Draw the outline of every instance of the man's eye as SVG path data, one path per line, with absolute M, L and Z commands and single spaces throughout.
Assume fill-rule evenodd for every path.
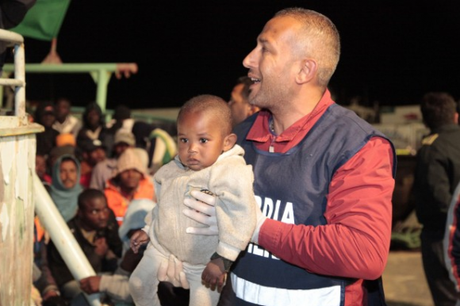
M 90 212 L 94 215 L 97 215 L 98 214 L 98 210 L 93 210 Z
M 200 138 L 200 143 L 207 143 L 208 141 L 208 139 L 204 138 Z

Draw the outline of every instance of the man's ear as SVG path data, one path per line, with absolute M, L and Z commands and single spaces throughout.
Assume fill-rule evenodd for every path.
M 300 70 L 296 76 L 296 81 L 298 84 L 302 84 L 310 82 L 312 79 L 316 77 L 317 71 L 317 64 L 315 60 L 313 59 L 305 59 L 301 61 L 301 65 Z
M 223 150 L 224 152 L 229 150 L 235 145 L 237 138 L 236 134 L 232 133 L 228 135 L 227 135 L 224 140 L 224 146 Z

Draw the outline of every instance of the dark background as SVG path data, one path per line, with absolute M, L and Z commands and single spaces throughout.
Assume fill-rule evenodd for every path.
M 459 58 L 460 8 L 456 1 L 321 1 L 260 1 L 256 0 L 236 1 L 194 1 L 110 0 L 73 0 L 70 5 L 58 37 L 58 52 L 64 63 L 96 63 L 137 62 L 140 71 L 129 79 L 118 80 L 113 76 L 109 84 L 107 106 L 112 109 L 120 103 L 135 108 L 177 107 L 193 96 L 206 93 L 218 95 L 227 100 L 237 77 L 247 74 L 241 63 L 244 57 L 255 46 L 256 38 L 266 22 L 281 8 L 299 6 L 316 10 L 328 16 L 336 25 L 341 35 L 342 45 L 342 56 L 330 86 L 338 103 L 346 105 L 352 96 L 361 95 L 363 105 L 372 105 L 376 100 L 381 105 L 401 105 L 416 104 L 424 93 L 431 91 L 448 91 L 457 100 L 460 96 L 460 62 Z M 27 74 L 27 98 L 33 100 L 45 100 L 63 96 L 69 97 L 75 106 L 83 106 L 95 98 L 96 87 L 89 75 L 71 75 Z M 26 38 L 26 61 L 32 63 L 41 62 L 49 51 L 50 42 Z

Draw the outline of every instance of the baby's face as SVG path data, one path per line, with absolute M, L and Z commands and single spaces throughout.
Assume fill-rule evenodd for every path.
M 225 137 L 222 132 L 218 119 L 209 112 L 196 112 L 192 113 L 185 113 L 181 118 L 177 125 L 178 129 L 178 145 L 179 157 L 182 163 L 187 167 L 196 171 L 206 168 L 212 165 L 223 151 L 225 146 Z

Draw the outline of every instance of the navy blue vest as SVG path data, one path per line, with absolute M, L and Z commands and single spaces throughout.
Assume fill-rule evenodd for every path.
M 234 130 L 238 137 L 238 142 L 245 150 L 245 158 L 247 163 L 252 165 L 254 170 L 254 189 L 257 201 L 261 206 L 262 211 L 270 218 L 288 223 L 311 225 L 315 226 L 327 224 L 324 215 L 329 185 L 335 172 L 364 146 L 372 136 L 386 137 L 366 122 L 358 117 L 355 113 L 333 103 L 300 143 L 286 153 L 270 153 L 256 149 L 252 141 L 246 140 L 246 136 L 255 120 L 256 115 L 249 118 Z M 341 305 L 343 305 L 345 286 L 354 280 L 324 276 L 310 273 L 303 269 L 278 259 L 266 251 L 256 245 L 250 244 L 237 262 L 233 271 L 237 277 L 262 286 L 292 289 L 310 289 L 330 287 L 339 285 L 341 289 Z M 253 305 L 239 300 L 237 305 Z

